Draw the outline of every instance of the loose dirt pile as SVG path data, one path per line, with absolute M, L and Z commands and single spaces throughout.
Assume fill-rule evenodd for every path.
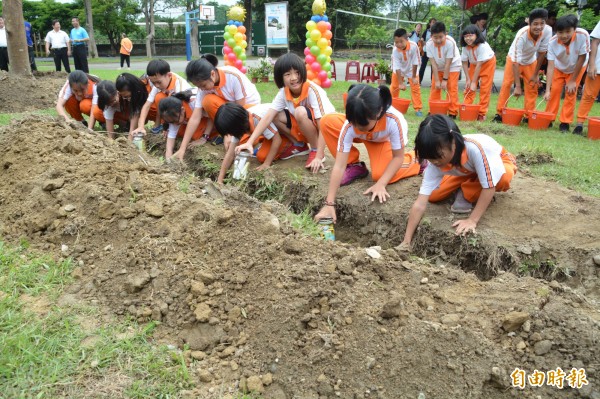
M 600 366 L 598 347 L 599 308 L 592 291 L 500 271 L 484 281 L 442 260 L 435 264 L 388 249 L 379 250 L 381 258 L 371 258 L 364 249 L 340 242 L 329 243 L 306 237 L 285 223 L 285 207 L 273 202 L 262 203 L 233 188 L 220 188 L 207 181 L 188 179 L 185 174 L 147 154 L 141 154 L 125 139 L 111 140 L 72 129 L 50 118 L 25 119 L 0 130 L 0 235 L 11 242 L 25 237 L 35 248 L 76 260 L 75 282 L 64 295 L 101 305 L 111 314 L 132 316 L 141 321 L 160 320 L 157 339 L 183 348 L 197 386 L 181 395 L 192 397 L 227 397 L 241 389 L 259 392 L 266 398 L 416 398 L 423 392 L 426 398 L 599 397 L 597 370 Z M 547 387 L 512 388 L 510 375 L 514 369 L 552 371 L 559 367 L 568 375 L 572 368 L 585 370 L 589 384 L 579 389 Z M 361 222 L 367 235 L 385 218 L 381 207 L 372 208 L 380 212 L 380 220 L 358 220 L 351 226 L 359 236 Z M 599 269 L 589 258 L 578 270 L 587 270 L 586 278 L 597 286 Z M 83 381 L 80 388 L 85 397 L 96 397 Z M 313 184 L 288 170 L 289 179 Z M 343 191 L 341 200 L 348 204 L 349 191 Z M 445 242 L 433 243 L 429 246 L 444 249 Z
M 34 79 L 28 78 L 24 78 L 10 75 L 6 72 L 0 71 L 0 113 L 4 113 L 23 112 L 49 108 L 55 105 L 59 90 L 66 81 L 67 77 L 66 72 L 34 72 Z

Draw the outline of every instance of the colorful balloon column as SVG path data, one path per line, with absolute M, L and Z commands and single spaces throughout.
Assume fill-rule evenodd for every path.
M 313 15 L 310 20 L 306 24 L 306 47 L 304 51 L 307 71 L 307 78 L 324 88 L 331 88 L 331 56 L 332 52 L 331 41 L 332 38 L 331 25 L 325 12 L 326 6 L 324 0 L 314 0 L 312 7 Z
M 242 73 L 246 73 L 247 69 L 245 65 L 247 44 L 246 37 L 246 29 L 242 22 L 245 20 L 245 10 L 239 6 L 233 6 L 228 11 L 227 16 L 229 19 L 225 27 L 223 36 L 224 40 L 223 55 L 224 55 L 225 65 L 233 66 L 239 69 Z

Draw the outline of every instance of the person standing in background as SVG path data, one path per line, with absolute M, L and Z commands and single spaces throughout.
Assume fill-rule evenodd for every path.
M 28 21 L 24 21 L 25 31 L 27 44 L 28 48 L 28 52 L 31 70 L 33 71 L 37 71 L 37 67 L 35 62 L 35 58 L 33 42 L 31 35 L 31 29 L 32 29 L 31 25 Z
M 408 40 L 413 41 L 411 42 L 417 43 L 420 41 L 421 37 L 422 25 L 421 23 L 417 23 L 414 30 L 409 34 Z
M 50 49 L 51 47 L 55 64 L 56 71 L 61 71 L 61 60 L 67 73 L 71 72 L 68 58 L 71 54 L 71 44 L 68 36 L 66 32 L 60 30 L 61 26 L 59 21 L 55 19 L 52 22 L 53 29 L 46 35 L 45 42 L 46 55 L 50 56 Z
M 7 39 L 6 30 L 3 17 L 0 15 L 0 70 L 8 71 L 8 64 L 9 64 L 7 44 Z
M 132 49 L 133 45 L 130 39 L 126 35 L 125 33 L 122 33 L 122 37 L 120 45 L 120 65 L 119 70 L 123 68 L 124 62 L 128 63 L 127 64 L 127 69 L 130 70 L 130 56 Z
M 79 18 L 73 16 L 72 21 L 73 28 L 70 33 L 70 38 L 72 42 L 73 48 L 73 57 L 75 66 L 75 70 L 81 70 L 85 72 L 85 73 L 89 73 L 89 69 L 87 59 L 87 42 L 89 41 L 89 37 L 87 32 L 84 28 L 80 26 Z
M 427 28 L 421 37 L 420 42 L 420 49 L 424 49 L 427 42 L 431 37 L 431 26 L 437 22 L 436 18 L 431 18 L 428 23 Z M 421 59 L 421 63 L 419 71 L 419 83 L 422 84 L 422 82 L 429 58 L 426 52 L 422 51 Z

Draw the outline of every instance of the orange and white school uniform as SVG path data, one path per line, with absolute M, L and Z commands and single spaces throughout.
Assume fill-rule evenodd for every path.
M 420 166 L 416 159 L 414 151 L 406 152 L 406 145 L 408 141 L 408 125 L 403 115 L 391 106 L 382 118 L 378 120 L 372 131 L 366 132 L 358 130 L 346 120 L 344 114 L 332 113 L 324 116 L 321 121 L 321 129 L 323 137 L 330 152 L 335 158 L 338 152 L 349 153 L 348 164 L 359 163 L 359 151 L 352 143 L 363 143 L 368 151 L 372 172 L 373 181 L 379 181 L 393 157 L 392 150 L 405 150 L 403 164 L 389 182 L 392 183 L 404 178 L 418 175 Z
M 589 64 L 595 63 L 596 71 L 595 79 L 591 78 L 589 71 L 586 77 L 584 88 L 577 114 L 577 122 L 582 124 L 586 120 L 595 100 L 600 92 L 600 45 L 599 47 L 594 60 L 589 60 Z M 592 39 L 600 40 L 600 21 L 599 21 L 590 35 Z
M 420 85 L 418 79 L 419 77 L 418 72 L 421 62 L 421 58 L 417 44 L 408 40 L 405 50 L 401 50 L 394 46 L 392 54 L 392 79 L 390 89 L 393 98 L 398 97 L 400 92 L 400 82 L 397 75 L 398 70 L 402 76 L 410 79 L 410 84 L 412 104 L 415 111 L 419 111 L 423 108 L 422 103 Z M 416 79 L 413 80 L 413 68 L 416 67 Z
M 546 24 L 538 39 L 533 39 L 531 35 L 529 26 L 524 27 L 519 30 L 512 43 L 506 58 L 506 64 L 504 70 L 504 76 L 498 99 L 496 111 L 498 115 L 502 115 L 502 108 L 504 108 L 511 94 L 511 90 L 514 83 L 513 65 L 515 62 L 519 64 L 519 73 L 524 82 L 524 91 L 525 99 L 524 108 L 526 112 L 535 109 L 535 104 L 538 94 L 538 87 L 535 85 L 530 85 L 529 81 L 535 73 L 538 54 L 547 52 L 550 39 L 552 36 L 552 28 Z
M 247 142 L 251 135 L 251 133 L 268 112 L 271 108 L 272 104 L 258 104 L 247 109 L 249 121 L 250 131 L 243 135 L 241 139 L 232 138 L 232 144 L 236 146 Z M 253 145 L 255 146 L 257 160 L 263 164 L 271 148 L 272 140 L 278 132 L 276 125 L 272 122 L 271 122 L 264 131 L 261 138 L 260 136 Z M 282 142 L 274 159 L 275 160 L 279 159 L 280 154 L 284 151 L 289 142 L 289 140 L 282 135 Z
M 510 183 L 517 171 L 517 167 L 515 157 L 507 151 L 491 137 L 482 134 L 464 135 L 465 147 L 461 156 L 461 167 L 456 167 L 450 164 L 443 167 L 438 167 L 430 163 L 424 172 L 419 194 L 429 196 L 429 202 L 438 202 L 447 198 L 458 189 L 461 188 L 465 199 L 473 204 L 478 200 L 483 188 L 494 188 L 498 191 L 507 191 L 510 187 Z
M 175 93 L 181 92 L 192 88 L 190 84 L 183 78 L 175 73 L 172 73 L 170 82 L 167 88 L 163 90 L 159 89 L 154 85 L 149 93 L 147 100 L 147 102 L 153 103 L 158 108 L 159 101 Z
M 271 109 L 280 112 L 288 110 L 291 122 L 291 130 L 290 134 L 299 142 L 307 142 L 299 128 L 298 124 L 294 116 L 297 107 L 304 107 L 313 123 L 317 128 L 317 122 L 325 115 L 335 112 L 335 109 L 324 90 L 312 81 L 307 81 L 303 83 L 300 95 L 295 99 L 288 87 L 281 88 L 271 104 Z
M 93 93 L 92 104 L 92 112 L 95 120 L 101 123 L 106 123 L 107 120 L 112 121 L 118 124 L 126 122 L 129 120 L 129 103 L 125 101 L 120 101 L 118 107 L 110 106 L 105 106 L 105 110 L 101 110 L 98 106 L 98 100 L 97 87 L 94 87 Z
M 432 63 L 435 62 L 438 69 L 438 80 L 442 82 L 444 74 L 446 59 L 451 58 L 452 60 L 450 66 L 447 85 L 450 102 L 449 114 L 454 116 L 458 114 L 459 106 L 458 87 L 458 83 L 460 75 L 460 71 L 462 66 L 460 53 L 455 41 L 452 37 L 446 35 L 444 42 L 438 47 L 431 38 L 426 44 L 426 52 Z M 434 84 L 432 83 L 430 98 L 432 100 L 439 100 L 441 97 L 441 89 L 436 89 Z
M 483 42 L 474 46 L 466 46 L 462 48 L 461 62 L 469 62 L 469 75 L 472 81 L 478 62 L 482 62 L 479 75 L 480 99 L 480 103 L 479 116 L 485 116 L 488 110 L 496 65 L 496 59 L 495 54 L 491 47 L 487 42 Z M 471 105 L 475 99 L 476 93 L 469 88 L 465 88 L 466 92 L 464 102 Z
M 183 123 L 177 124 L 170 123 L 167 132 L 167 139 L 175 139 L 178 137 L 183 138 L 187 127 L 187 123 L 191 117 L 196 105 L 194 96 L 188 101 L 182 101 L 182 105 L 184 109 L 185 115 Z M 198 126 L 194 132 L 191 140 L 194 141 L 198 140 L 204 135 L 207 123 L 208 122 L 206 118 L 203 118 Z
M 64 108 L 72 118 L 78 121 L 83 121 L 83 114 L 90 115 L 92 108 L 92 101 L 96 88 L 96 84 L 92 79 L 88 79 L 87 91 L 82 98 L 77 98 L 73 93 L 70 87 L 68 80 L 59 92 L 59 99 L 61 98 L 65 100 Z
M 240 71 L 236 68 L 231 66 L 225 66 L 216 68 L 219 75 L 219 85 L 210 90 L 203 90 L 199 89 L 196 99 L 196 108 L 202 108 L 207 114 L 209 118 L 213 120 L 220 106 L 227 102 L 234 102 L 245 99 L 245 103 L 244 108 L 248 109 L 250 107 L 261 103 L 261 98 L 254 84 Z
M 578 87 L 587 65 L 590 49 L 590 42 L 589 33 L 585 30 L 577 27 L 569 43 L 566 46 L 558 41 L 557 36 L 554 36 L 550 41 L 548 51 L 548 62 L 554 62 L 554 69 L 551 87 L 550 98 L 546 107 L 546 112 L 551 112 L 557 115 L 564 86 L 571 78 L 575 71 L 575 66 L 580 55 L 585 55 L 586 59 L 576 78 L 576 87 Z M 573 122 L 576 99 L 576 91 L 572 93 L 565 92 L 563 106 L 559 118 L 559 122 L 569 124 Z
M 157 112 L 158 106 L 157 108 L 157 103 L 153 101 L 151 104 L 148 114 L 146 118 L 146 122 L 149 121 L 154 121 L 156 120 Z M 154 88 L 154 86 L 146 74 L 145 74 L 140 77 L 140 79 L 144 84 L 146 88 L 148 94 L 150 94 Z

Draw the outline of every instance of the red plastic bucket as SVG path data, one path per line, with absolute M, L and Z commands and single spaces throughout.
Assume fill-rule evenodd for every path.
M 459 117 L 461 121 L 476 121 L 481 107 L 479 104 L 461 104 L 459 108 Z
M 528 127 L 533 130 L 543 130 L 548 129 L 550 123 L 554 121 L 555 117 L 555 114 L 550 112 L 544 112 L 535 110 L 533 111 L 528 111 Z
M 522 109 L 509 108 L 505 106 L 509 103 L 508 102 L 513 96 L 512 94 L 506 101 L 502 110 L 502 123 L 508 125 L 519 126 L 525 114 L 525 110 Z
M 411 100 L 399 98 L 393 98 L 392 103 L 393 107 L 397 110 L 404 114 L 408 111 L 409 106 L 411 102 Z
M 600 118 L 596 117 L 589 117 L 588 120 L 588 138 L 595 140 L 600 140 Z

